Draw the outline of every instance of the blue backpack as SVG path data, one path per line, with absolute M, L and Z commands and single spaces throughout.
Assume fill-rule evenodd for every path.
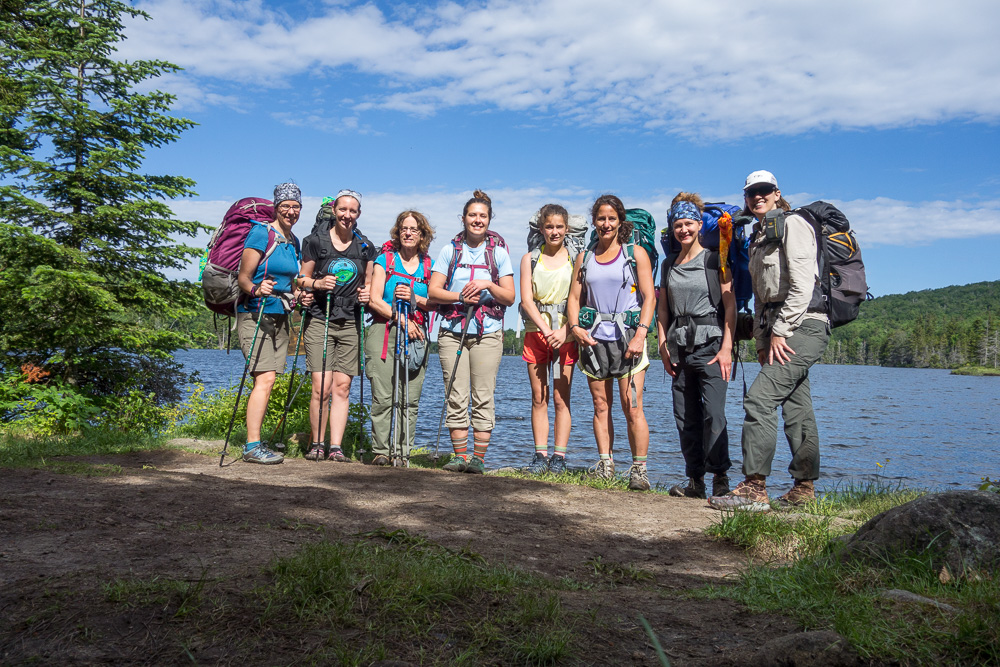
M 733 237 L 729 245 L 727 263 L 733 274 L 733 291 L 736 301 L 737 311 L 751 312 L 750 304 L 753 297 L 752 286 L 749 270 L 749 250 L 750 240 L 745 227 L 753 219 L 741 215 L 741 207 L 718 203 L 705 203 L 701 220 L 703 224 L 699 235 L 701 245 L 709 250 L 718 251 L 720 243 L 719 234 L 719 219 L 728 214 L 732 221 Z M 681 249 L 672 232 L 672 228 L 668 227 L 660 231 L 660 244 L 667 258 L 671 260 Z

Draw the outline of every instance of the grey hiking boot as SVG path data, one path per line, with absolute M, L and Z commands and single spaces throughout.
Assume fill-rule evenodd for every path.
M 348 460 L 340 447 L 331 447 L 331 448 L 327 456 L 327 460 L 339 462 L 347 462 Z
M 325 446 L 321 443 L 313 443 L 308 451 L 304 456 L 305 459 L 317 461 L 325 459 Z
M 669 495 L 675 497 L 682 497 L 700 499 L 706 499 L 706 488 L 703 478 L 690 478 L 686 487 L 679 484 L 674 486 L 669 489 Z M 728 488 L 725 490 L 728 492 Z
M 630 490 L 645 491 L 651 488 L 648 479 L 646 466 L 637 463 L 633 463 L 629 470 L 629 482 L 628 486 Z
M 484 460 L 477 457 L 478 456 L 473 456 L 468 460 L 465 470 L 466 473 L 477 474 L 485 474 L 485 467 Z
M 713 476 L 712 489 L 712 496 L 717 497 L 724 496 L 730 492 L 729 479 L 727 475 L 723 473 L 724 474 L 716 474 Z
M 267 465 L 274 464 L 279 464 L 283 462 L 283 455 L 273 451 L 262 444 L 248 451 L 244 451 L 243 456 L 243 461 Z
M 547 456 L 541 453 L 536 451 L 531 464 L 527 467 L 526 472 L 532 475 L 538 475 L 543 474 L 549 471 L 549 461 Z
M 752 512 L 765 512 L 771 510 L 770 501 L 766 489 L 765 477 L 761 475 L 750 475 L 727 495 L 719 497 L 713 497 L 707 502 L 711 508 L 722 510 L 736 510 Z
M 548 472 L 555 475 L 563 474 L 567 471 L 566 457 L 561 455 L 553 455 L 548 462 Z
M 460 455 L 453 455 L 450 461 L 443 466 L 441 469 L 452 472 L 465 472 L 468 464 L 465 458 Z
M 816 500 L 814 485 L 812 480 L 795 480 L 792 489 L 777 499 L 777 503 L 782 507 L 795 506 L 801 506 Z
M 589 474 L 599 479 L 608 480 L 613 480 L 615 476 L 615 470 L 614 461 L 611 459 L 602 459 L 587 471 Z

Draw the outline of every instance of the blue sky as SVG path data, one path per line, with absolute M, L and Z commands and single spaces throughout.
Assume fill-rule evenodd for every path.
M 198 198 L 173 202 L 178 216 L 215 226 L 230 203 L 244 196 L 269 196 L 275 183 L 292 178 L 304 189 L 306 213 L 295 231 L 306 234 L 321 198 L 347 186 L 364 194 L 360 227 L 381 243 L 398 212 L 411 206 L 426 213 L 437 230 L 434 252 L 459 230 L 460 209 L 475 187 L 485 189 L 494 199 L 494 229 L 505 236 L 517 260 L 524 251 L 527 218 L 542 205 L 554 200 L 583 215 L 597 194 L 615 192 L 631 207 L 646 207 L 663 226 L 668 202 L 681 189 L 700 192 L 706 199 L 739 203 L 743 179 L 751 170 L 770 169 L 793 206 L 823 198 L 845 210 L 862 243 L 871 289 L 875 296 L 1000 278 L 996 259 L 1000 250 L 1000 50 L 995 48 L 1000 2 L 963 0 L 947 5 L 916 0 L 905 3 L 772 1 L 768 3 L 704 2 L 618 2 L 558 0 L 410 3 L 155 0 L 137 3 L 153 20 L 130 23 L 119 53 L 126 58 L 159 58 L 185 68 L 151 84 L 179 96 L 174 111 L 199 123 L 175 144 L 149 153 L 146 170 L 194 177 Z M 195 264 L 183 277 L 196 278 Z

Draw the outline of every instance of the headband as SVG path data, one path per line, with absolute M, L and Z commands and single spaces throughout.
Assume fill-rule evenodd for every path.
M 668 221 L 671 226 L 678 220 L 683 219 L 690 219 L 701 223 L 702 217 L 697 206 L 693 203 L 689 201 L 680 201 L 673 205 L 669 212 Z

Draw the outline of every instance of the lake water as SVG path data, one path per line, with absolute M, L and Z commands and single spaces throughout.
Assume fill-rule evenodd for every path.
M 809 372 L 821 441 L 822 469 L 821 487 L 827 488 L 850 479 L 869 479 L 875 474 L 913 486 L 934 489 L 970 489 L 978 484 L 982 476 L 1000 477 L 1000 378 L 956 376 L 944 370 L 818 365 Z M 497 385 L 497 421 L 487 459 L 487 466 L 527 465 L 533 453 L 530 425 L 530 394 L 525 363 L 518 357 L 504 356 Z M 683 480 L 684 466 L 674 425 L 669 379 L 655 359 L 646 377 L 644 405 L 650 428 L 649 473 L 652 482 L 671 483 Z M 207 392 L 239 382 L 244 362 L 238 351 L 190 350 L 175 354 L 187 371 L 198 370 Z M 592 465 L 597 459 L 591 424 L 592 406 L 585 378 L 577 372 L 572 391 L 573 426 L 568 458 L 571 466 Z M 434 447 L 444 390 L 438 357 L 431 355 L 422 398 L 416 437 L 417 446 Z M 743 418 L 741 399 L 743 372 L 748 387 L 759 368 L 754 364 L 739 367 L 730 385 L 727 412 L 734 469 L 730 475 L 738 479 L 741 457 L 739 437 Z M 785 485 L 790 454 L 781 432 L 773 468 L 773 483 L 779 488 Z M 619 466 L 630 463 L 622 413 L 614 412 Z M 352 385 L 352 402 L 360 399 L 358 379 Z M 446 429 L 442 436 L 442 452 L 450 449 Z M 306 358 L 299 360 L 300 371 Z

